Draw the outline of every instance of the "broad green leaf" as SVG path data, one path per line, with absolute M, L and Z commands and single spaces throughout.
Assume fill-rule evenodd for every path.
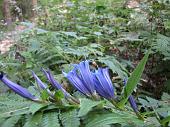
M 102 114 L 100 114 L 89 120 L 89 121 L 86 125 L 85 127 L 101 127 L 111 124 L 119 123 L 120 124 L 126 123 L 126 125 L 142 125 L 143 123 L 143 121 L 139 120 L 134 114 L 134 116 L 129 113 L 124 113 L 126 114 L 119 112 L 121 113 L 116 113 L 112 112 L 114 113 Z
M 26 107 L 19 109 L 15 109 L 7 111 L 8 112 L 2 112 L 4 113 L 0 114 L 0 118 L 7 117 L 15 116 L 23 114 L 27 114 L 30 113 L 29 108 L 30 107 Z
M 161 103 L 161 102 L 157 100 L 150 97 L 146 97 L 147 101 L 148 99 L 149 105 L 147 106 L 158 107 Z
M 30 106 L 29 111 L 33 114 L 34 114 L 42 108 L 48 105 L 44 104 L 34 103 Z
M 145 65 L 148 59 L 149 55 L 149 51 L 148 51 L 140 62 L 135 69 L 128 80 L 128 81 L 125 87 L 123 96 L 122 100 L 117 104 L 121 107 L 125 106 L 124 105 L 127 101 L 129 97 L 132 93 L 135 88 L 140 80 L 141 77 L 145 67 Z
M 80 125 L 80 119 L 77 114 L 77 110 L 74 109 L 74 110 L 69 111 L 65 112 L 60 115 L 60 118 L 62 122 L 62 125 L 65 127 L 79 127 Z
M 85 98 L 81 98 L 83 99 L 80 99 L 80 109 L 78 113 L 78 116 L 81 117 L 85 115 L 91 110 L 92 110 L 92 108 L 104 102 L 102 101 L 93 101 Z
M 138 98 L 139 102 L 143 105 L 141 106 L 145 106 L 144 107 L 149 105 L 149 102 L 147 100 L 140 98 Z

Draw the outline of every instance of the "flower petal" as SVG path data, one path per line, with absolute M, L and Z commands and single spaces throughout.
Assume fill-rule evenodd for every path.
M 138 108 L 135 100 L 133 96 L 131 94 L 128 99 L 129 102 L 134 111 L 134 112 L 138 112 Z
M 108 98 L 109 94 L 108 96 L 108 92 L 107 94 L 103 89 L 104 88 L 101 88 L 100 82 L 98 80 L 95 74 L 92 76 L 94 77 L 95 87 L 96 90 L 99 95 L 105 98 Z
M 78 71 L 79 69 L 80 74 L 79 78 L 81 79 L 84 84 L 84 85 L 89 92 L 90 93 L 92 94 L 95 93 L 95 88 L 92 74 L 90 70 L 89 63 L 89 61 L 85 60 L 87 61 L 84 61 L 80 62 L 77 66 Z
M 32 74 L 37 83 L 41 89 L 47 89 L 47 85 L 43 83 L 33 71 L 32 70 Z
M 52 96 L 53 96 L 53 95 L 49 89 L 48 89 L 47 85 L 42 82 L 36 74 L 32 71 L 32 74 L 37 83 L 41 89 L 45 90 L 46 89 L 49 95 Z
M 95 85 L 97 92 L 102 96 L 108 99 L 110 99 L 114 98 L 114 90 L 111 80 L 109 76 L 108 70 L 106 67 L 105 69 L 99 68 L 95 73 L 95 75 L 97 79 L 98 80 L 94 82 L 96 82 Z
M 65 96 L 66 97 L 70 97 L 71 96 L 59 83 L 55 80 L 53 76 L 49 70 L 47 72 L 44 68 L 43 71 L 45 74 L 47 78 L 53 87 L 57 89 L 62 91 Z
M 67 74 L 64 72 L 63 73 L 66 78 L 67 76 L 67 79 L 71 82 L 73 86 L 83 94 L 89 96 L 89 94 L 90 94 L 86 88 L 85 86 L 84 88 L 84 85 L 81 80 L 78 76 L 75 71 L 77 70 L 73 70 L 71 71 Z
M 138 112 L 138 108 L 135 100 L 133 96 L 131 94 L 128 99 L 129 102 L 131 106 L 134 111 L 134 112 Z M 125 87 L 127 83 L 127 79 L 124 79 L 123 82 L 123 83 Z
M 38 98 L 37 98 L 30 93 L 27 89 L 13 82 L 6 77 L 6 75 L 3 75 L 1 72 L 0 76 L 0 80 L 7 86 L 16 93 L 23 97 L 34 101 L 38 101 Z

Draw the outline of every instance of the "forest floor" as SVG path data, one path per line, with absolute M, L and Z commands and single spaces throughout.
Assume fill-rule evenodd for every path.
M 0 53 L 3 54 L 10 50 L 10 48 L 14 43 L 15 45 L 15 40 L 16 40 L 15 36 L 20 33 L 24 30 L 26 29 L 26 27 L 21 25 L 19 25 L 15 27 L 13 31 L 10 31 L 6 33 L 4 33 L 3 38 L 4 39 L 0 40 Z
M 12 45 L 16 43 L 16 36 L 20 34 L 18 33 L 22 33 L 24 30 L 28 29 L 26 26 L 22 25 L 18 25 L 14 28 L 15 29 L 6 33 L 2 33 L 5 35 L 3 35 L 3 39 L 0 39 L 0 54 L 3 54 L 10 50 L 10 48 Z M 130 0 L 127 4 L 126 6 L 129 8 L 133 8 L 135 9 L 139 7 L 139 3 L 135 0 Z

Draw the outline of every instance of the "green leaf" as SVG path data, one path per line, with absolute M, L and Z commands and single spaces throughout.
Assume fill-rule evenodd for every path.
M 75 32 L 61 32 L 64 34 L 68 36 L 74 37 L 77 38 L 77 33 Z
M 29 107 L 32 103 L 32 102 L 25 99 L 24 99 L 18 95 L 17 95 L 13 93 L 7 94 L 9 93 L 4 93 L 6 94 L 0 94 L 0 119 L 4 117 L 8 117 L 24 114 L 28 114 L 29 112 L 30 114 Z
M 62 123 L 64 127 L 79 127 L 80 123 L 80 120 L 77 114 L 77 111 L 75 110 L 70 110 L 72 111 L 68 111 L 61 114 L 60 118 Z
M 155 117 L 149 117 L 146 119 L 145 126 L 148 127 L 160 127 L 161 126 L 157 118 Z
M 42 100 L 48 100 L 46 99 L 50 96 L 49 95 L 46 89 L 41 91 L 41 96 Z
M 167 116 L 167 117 L 161 120 L 160 123 L 164 125 L 168 122 L 170 122 L 170 116 Z
M 126 123 L 126 125 L 142 125 L 143 123 L 144 122 L 138 119 L 138 118 L 134 116 L 129 113 L 125 113 L 117 112 L 118 113 L 114 113 L 100 114 L 98 115 L 89 120 L 89 121 L 86 125 L 85 127 L 101 127 L 111 124 L 119 123 L 120 124 Z
M 117 73 L 121 78 L 127 77 L 127 71 L 123 65 L 118 61 L 117 61 L 115 57 L 111 56 L 108 56 L 104 57 L 100 57 L 99 56 L 98 61 L 105 64 L 111 69 L 113 73 Z
M 41 121 L 42 125 L 41 123 L 42 127 L 60 127 L 58 116 L 59 115 L 58 112 L 48 112 L 44 114 L 43 113 L 42 123 Z
M 165 112 L 170 111 L 170 107 L 164 107 L 162 108 L 157 108 L 153 110 L 155 111 L 149 111 L 141 114 L 145 115 L 149 115 L 157 113 Z
M 25 124 L 24 127 L 39 127 L 40 124 L 42 119 L 42 112 L 39 112 L 37 113 L 30 118 L 28 120 Z
M 170 95 L 167 93 L 163 93 L 163 96 L 162 94 L 161 98 L 163 101 L 167 101 L 170 100 Z
M 92 110 L 92 108 L 104 102 L 102 101 L 93 101 L 85 98 L 81 98 L 83 99 L 80 99 L 80 109 L 78 113 L 78 116 L 81 117 L 85 115 L 91 110 Z
M 19 120 L 21 117 L 20 115 L 12 117 L 11 117 L 6 120 L 1 126 L 2 127 L 15 127 L 15 125 Z
M 146 98 L 148 101 L 149 102 L 148 106 L 157 107 L 161 104 L 161 102 L 155 99 L 150 97 L 146 97 Z
M 23 114 L 27 114 L 31 112 L 29 112 L 29 107 L 25 107 L 23 108 L 14 110 L 10 110 L 6 112 L 2 112 L 4 113 L 0 114 L 0 118 L 6 117 L 15 116 Z
M 161 54 L 162 54 L 166 57 L 169 57 L 170 55 L 170 37 L 160 34 L 157 34 L 157 39 L 154 43 L 153 41 L 152 48 L 154 50 L 155 52 L 155 50 Z
M 122 100 L 117 104 L 121 107 L 124 107 L 124 105 L 127 101 L 129 97 L 132 93 L 135 88 L 140 80 L 140 78 L 142 75 L 143 71 L 145 67 L 145 65 L 148 59 L 149 55 L 150 52 L 148 51 L 140 62 L 131 75 L 130 78 L 129 78 L 124 90 L 124 94 Z
M 34 114 L 42 108 L 48 105 L 44 104 L 34 103 L 30 106 L 29 111 L 33 114 Z
M 56 99 L 60 99 L 64 98 L 64 95 L 62 91 L 61 90 L 57 90 L 59 91 L 56 91 L 54 96 Z
M 164 23 L 165 29 L 170 29 L 170 20 L 166 21 Z

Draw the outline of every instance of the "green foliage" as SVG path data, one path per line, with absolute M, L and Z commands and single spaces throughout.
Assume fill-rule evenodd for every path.
M 66 112 L 61 113 L 60 118 L 62 122 L 62 125 L 65 127 L 79 127 L 80 123 L 80 119 L 79 119 L 77 114 L 77 110 L 73 109 L 75 110 L 71 110 Z
M 34 104 L 30 105 L 29 111 L 34 115 L 36 112 L 43 108 L 47 106 L 46 104 L 32 103 Z
M 148 116 L 146 120 L 147 121 L 146 125 L 151 126 L 159 126 L 163 125 L 164 126 L 168 125 L 169 119 L 169 113 L 170 109 L 169 106 L 170 104 L 168 100 L 170 96 L 170 95 L 166 94 L 168 93 L 163 93 L 162 98 L 161 100 L 157 100 L 153 98 L 149 97 L 143 98 L 139 98 L 139 102 L 142 104 L 143 108 L 147 111 L 142 114 Z M 156 115 L 156 118 L 154 119 L 153 115 Z M 152 109 L 152 111 L 149 110 Z
M 44 113 L 43 116 L 41 124 L 43 127 L 60 127 L 59 118 L 58 120 L 59 116 L 59 113 L 57 112 L 46 112 L 48 113 Z
M 125 77 L 127 77 L 127 72 L 126 74 L 127 71 L 123 65 L 118 61 L 114 58 L 116 57 L 110 56 L 106 56 L 104 57 L 98 57 L 98 61 L 105 64 L 106 65 L 112 70 L 112 72 L 117 74 L 123 79 Z
M 120 107 L 123 106 L 124 106 L 124 105 L 127 101 L 129 97 L 130 96 L 137 85 L 141 77 L 145 67 L 145 65 L 148 59 L 150 52 L 148 51 L 140 62 L 131 75 L 127 82 L 127 84 L 124 89 L 124 94 L 123 98 L 119 103 Z
M 29 106 L 33 103 L 29 101 L 27 101 L 19 96 L 14 94 L 1 94 L 0 99 L 0 118 L 14 116 L 23 114 L 27 114 L 30 113 L 29 108 Z
M 82 98 L 80 101 L 80 109 L 78 113 L 78 116 L 81 117 L 85 115 L 91 110 L 93 110 L 91 109 L 98 105 L 104 102 L 100 101 L 93 101 L 88 99 Z
M 29 117 L 23 127 L 39 127 L 41 125 L 42 115 L 43 115 L 42 112 L 39 112 L 35 114 L 34 115 Z
M 0 126 L 3 127 L 15 127 L 16 123 L 18 122 L 21 117 L 20 114 L 19 116 L 11 117 L 5 120 L 5 122 Z
M 117 97 L 115 102 L 121 105 L 124 105 L 138 83 L 141 77 L 149 53 L 146 54 L 140 63 L 139 62 L 145 51 L 151 47 L 152 51 L 152 56 L 156 57 L 157 62 L 151 60 L 150 58 L 148 64 L 152 64 L 153 68 L 151 69 L 146 66 L 146 72 L 143 72 L 147 82 L 149 77 L 148 72 L 152 75 L 156 75 L 153 70 L 155 69 L 163 74 L 166 70 L 165 81 L 167 78 L 166 88 L 169 88 L 169 70 L 163 68 L 162 61 L 167 62 L 166 67 L 168 68 L 170 57 L 170 41 L 169 37 L 170 33 L 169 24 L 170 7 L 168 2 L 160 0 L 156 1 L 149 1 L 140 3 L 138 10 L 128 8 L 124 0 L 98 0 L 94 1 L 86 0 L 40 0 L 36 9 L 37 13 L 35 21 L 36 27 L 34 23 L 26 22 L 20 23 L 28 28 L 19 33 L 14 37 L 17 43 L 12 47 L 8 53 L 0 56 L 0 70 L 6 72 L 11 79 L 16 82 L 25 86 L 30 86 L 34 80 L 30 73 L 30 69 L 35 71 L 42 80 L 49 85 L 45 78 L 40 72 L 40 67 L 49 68 L 54 72 L 55 76 L 65 87 L 70 93 L 74 95 L 74 90 L 68 84 L 61 73 L 62 70 L 70 70 L 72 64 L 87 59 L 96 62 L 101 66 L 109 67 L 111 76 L 119 75 L 114 81 L 115 93 Z M 142 104 L 137 107 L 145 110 L 141 114 L 146 117 L 145 122 L 139 120 L 126 104 L 125 111 L 120 111 L 108 102 L 102 100 L 96 101 L 84 98 L 80 98 L 80 105 L 74 105 L 67 103 L 60 91 L 55 92 L 56 100 L 51 100 L 46 91 L 41 91 L 41 96 L 44 102 L 41 104 L 28 101 L 23 99 L 15 94 L 7 93 L 0 95 L 0 126 L 27 127 L 61 127 L 79 127 L 105 126 L 109 127 L 114 126 L 162 126 L 168 126 L 170 113 L 169 102 L 169 94 L 164 93 L 161 100 L 157 100 L 140 93 L 143 89 L 141 88 L 135 93 L 141 97 L 136 101 Z M 120 95 L 122 88 L 122 80 L 129 75 L 134 70 L 130 77 L 122 95 Z M 157 82 L 150 79 L 153 84 L 146 84 L 148 86 L 154 86 L 154 89 L 159 89 Z M 33 87 L 30 88 L 34 94 L 39 95 Z M 1 92 L 8 91 L 4 88 L 0 88 Z M 99 66 L 92 63 L 92 67 L 96 68 Z M 139 63 L 135 71 L 133 67 Z M 155 64 L 160 64 L 156 69 L 154 66 Z M 20 5 L 25 5 L 25 3 L 19 2 Z M 49 99 L 50 104 L 45 101 Z M 3 35 L 0 39 L 1 41 L 4 37 Z M 145 85 L 142 81 L 141 86 Z M 53 91 L 51 87 L 48 88 Z
M 170 37 L 165 36 L 160 34 L 157 35 L 157 39 L 154 43 L 153 41 L 153 45 L 152 48 L 161 54 L 164 55 L 165 59 L 164 57 L 164 60 L 169 60 L 170 58 Z
M 123 112 L 114 112 L 110 113 L 100 114 L 90 119 L 88 123 L 87 122 L 86 127 L 100 127 L 110 124 L 120 124 L 124 125 L 122 124 L 133 126 L 142 126 L 144 124 L 143 121 L 140 120 L 133 115 Z

